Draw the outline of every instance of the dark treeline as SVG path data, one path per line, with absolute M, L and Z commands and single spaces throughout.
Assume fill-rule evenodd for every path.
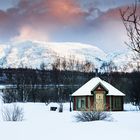
M 69 95 L 71 94 L 82 85 L 93 77 L 95 77 L 95 73 L 93 72 L 83 72 L 63 70 L 59 70 L 55 69 L 51 70 L 40 69 L 31 69 L 23 68 L 13 69 L 10 68 L 6 69 L 0 69 L 0 84 L 11 85 L 7 90 L 5 90 L 4 98 L 6 102 L 11 102 L 15 101 L 26 102 L 30 101 L 33 102 L 39 102 L 58 101 L 56 102 L 65 101 L 69 101 Z M 121 72 L 112 72 L 108 73 L 99 73 L 98 76 L 111 84 L 126 94 L 125 101 L 126 102 L 131 102 L 136 105 L 139 105 L 140 101 L 140 72 L 125 73 Z
M 50 70 L 43 70 L 37 69 L 19 68 L 17 69 L 13 68 L 10 68 L 6 69 L 0 69 L 0 84 L 6 85 L 10 84 L 14 85 L 19 84 L 23 84 L 23 82 L 28 85 L 47 85 L 51 84 L 56 85 L 60 84 L 63 85 L 72 85 L 70 84 L 78 85 L 76 84 L 80 85 L 82 84 L 88 79 L 95 76 L 95 73 L 89 72 L 70 71 L 56 70 L 58 69 Z
M 109 82 L 110 83 L 114 86 L 121 91 L 126 94 L 125 101 L 126 103 L 130 103 L 131 102 L 132 104 L 137 106 L 140 107 L 140 72 L 125 73 L 121 72 L 113 72 L 109 73 L 105 73 L 100 76 L 104 79 L 104 80 Z
M 24 102 L 31 101 L 35 102 L 39 102 L 58 101 L 56 102 L 65 101 L 69 101 L 69 95 L 94 76 L 93 73 L 81 72 L 75 71 L 59 70 L 55 69 L 51 70 L 40 69 L 42 70 L 36 69 L 31 69 L 23 68 L 13 69 L 9 68 L 7 69 L 0 69 L 0 84 L 4 84 L 7 85 L 7 89 L 5 91 L 4 98 L 5 102 L 10 102 L 17 101 Z

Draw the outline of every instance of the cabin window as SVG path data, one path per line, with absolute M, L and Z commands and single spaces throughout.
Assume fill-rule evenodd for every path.
M 83 109 L 85 109 L 86 105 L 86 102 L 85 97 L 77 97 L 77 108 L 78 110 Z
M 81 108 L 84 108 L 85 106 L 85 100 L 81 99 Z
M 113 101 L 113 103 L 114 109 L 119 110 L 117 109 L 121 109 L 121 97 L 115 97 Z

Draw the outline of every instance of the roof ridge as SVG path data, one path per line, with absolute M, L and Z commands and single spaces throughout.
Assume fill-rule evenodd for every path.
M 91 92 L 100 82 L 108 91 L 108 94 L 106 95 L 111 96 L 125 96 L 125 94 L 120 91 L 115 87 L 109 83 L 104 80 L 102 80 L 102 79 L 98 77 L 95 77 L 91 79 L 87 82 L 81 87 L 72 94 L 72 96 L 90 96 L 92 95 Z

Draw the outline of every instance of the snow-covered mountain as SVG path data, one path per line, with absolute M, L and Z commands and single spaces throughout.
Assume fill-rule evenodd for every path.
M 116 67 L 117 65 L 117 70 L 123 72 L 128 72 L 137 71 L 140 67 L 140 61 L 137 54 L 130 50 L 126 50 L 128 51 L 113 53 L 108 55 L 107 57 L 108 61 L 107 59 L 108 62 L 111 61 L 115 64 Z
M 51 68 L 52 65 L 58 57 L 61 59 L 66 59 L 66 61 L 68 61 L 72 59 L 81 63 L 85 61 L 88 61 L 92 63 L 96 67 L 100 68 L 103 62 L 107 62 L 111 61 L 117 66 L 119 71 L 131 71 L 135 68 L 136 70 L 138 62 L 134 59 L 134 55 L 132 52 L 118 53 L 107 54 L 96 46 L 86 44 L 78 43 L 64 42 L 66 43 L 53 43 L 34 41 L 24 41 L 22 42 L 15 42 L 7 44 L 1 44 L 0 47 L 0 67 L 7 68 L 7 67 L 16 68 L 21 67 L 36 68 L 40 68 L 41 64 L 43 63 L 45 64 L 47 68 Z
M 26 41 L 22 42 L 14 42 L 8 45 L 0 45 L 0 66 L 3 67 L 9 67 L 16 68 L 21 67 L 36 68 L 40 68 L 41 63 L 45 63 L 47 66 L 52 64 L 55 61 L 56 57 L 64 58 L 67 60 L 71 59 L 76 60 L 80 62 L 86 61 L 87 60 L 93 63 L 98 66 L 101 64 L 100 61 L 103 61 L 106 57 L 107 56 L 103 51 L 98 48 L 94 46 L 85 44 L 77 43 L 72 43 L 68 42 L 64 43 L 50 43 L 35 41 Z

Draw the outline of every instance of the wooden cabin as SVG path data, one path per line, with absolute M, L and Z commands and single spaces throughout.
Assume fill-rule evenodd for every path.
M 96 78 L 93 78 L 76 91 L 72 94 L 73 100 L 73 110 L 78 111 L 123 111 L 124 97 L 126 95 L 114 87 L 110 84 L 103 80 L 98 77 L 94 77 Z

